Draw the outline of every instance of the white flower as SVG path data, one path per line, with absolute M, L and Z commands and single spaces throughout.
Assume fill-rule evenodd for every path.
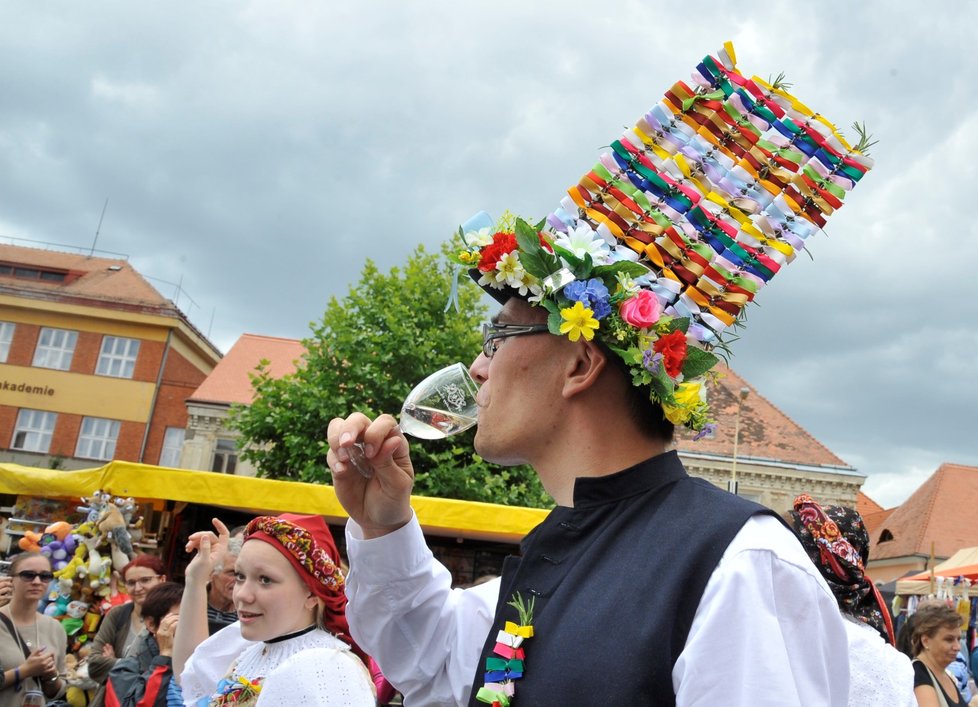
M 610 248 L 607 242 L 586 224 L 581 224 L 568 234 L 559 236 L 554 244 L 570 251 L 578 258 L 582 258 L 589 253 L 594 262 L 602 264 L 606 263 L 610 255 Z
M 475 231 L 470 231 L 464 234 L 464 242 L 471 248 L 481 248 L 490 245 L 493 241 L 490 227 L 485 227 Z
M 514 287 L 518 287 L 526 273 L 522 265 L 515 250 L 500 257 L 496 265 L 496 272 L 495 277 L 498 282 L 504 283 Z
M 477 283 L 480 286 L 488 286 L 494 289 L 501 289 L 505 286 L 505 282 L 497 282 L 493 273 L 483 272 Z

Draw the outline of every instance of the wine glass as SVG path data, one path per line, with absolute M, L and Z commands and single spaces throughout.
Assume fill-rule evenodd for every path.
M 399 427 L 403 433 L 422 439 L 441 439 L 464 431 L 477 423 L 478 406 L 476 402 L 477 386 L 462 363 L 455 363 L 433 373 L 416 385 L 406 397 L 400 414 Z M 356 442 L 349 451 L 349 462 L 366 478 L 372 478 L 374 471 L 365 456 L 363 442 Z

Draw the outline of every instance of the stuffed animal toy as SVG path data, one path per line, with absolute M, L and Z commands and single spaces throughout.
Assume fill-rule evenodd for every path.
M 97 521 L 102 511 L 111 498 L 111 494 L 97 490 L 89 497 L 81 497 L 81 501 L 86 505 L 78 506 L 77 510 L 87 514 L 86 520 L 93 523 Z
M 119 508 L 114 504 L 109 503 L 105 505 L 96 524 L 99 533 L 100 545 L 102 539 L 107 537 L 125 556 L 125 561 L 120 565 L 115 568 L 121 570 L 134 555 L 130 535 L 126 526 L 126 522 Z M 112 564 L 116 563 L 115 557 Z
M 43 534 L 40 534 L 33 531 L 27 530 L 17 543 L 20 549 L 26 552 L 40 552 L 41 548 L 40 544 Z

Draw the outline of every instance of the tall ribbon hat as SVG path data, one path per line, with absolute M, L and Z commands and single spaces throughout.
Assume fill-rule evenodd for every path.
M 482 211 L 459 228 L 459 247 L 454 257 L 486 291 L 501 303 L 516 295 L 549 311 L 549 330 L 555 335 L 598 340 L 626 362 L 636 386 L 645 386 L 671 422 L 699 431 L 712 424 L 704 386 L 719 358 L 713 351 L 725 351 L 724 333 L 737 324 L 743 308 L 801 250 L 873 165 L 865 152 L 870 143 L 859 125 L 860 143 L 853 148 L 832 123 L 787 92 L 787 83 L 746 77 L 737 68 L 733 46 L 728 42 L 721 51 L 698 64 L 689 83 L 680 81 L 610 147 L 542 222 L 531 224 L 507 214 L 496 223 Z

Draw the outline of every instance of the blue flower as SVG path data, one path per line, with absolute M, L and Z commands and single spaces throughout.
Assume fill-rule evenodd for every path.
M 596 302 L 600 300 L 607 300 L 611 295 L 601 279 L 593 278 L 588 280 L 585 287 L 585 291 L 590 298 L 592 302 Z
M 658 375 L 663 357 L 661 353 L 657 353 L 650 349 L 646 349 L 643 353 L 643 365 L 648 371 L 654 375 Z
M 562 293 L 572 301 L 576 302 L 580 302 L 585 305 L 591 304 L 586 291 L 586 283 L 579 280 L 574 280 L 574 281 L 565 286 Z
M 695 441 L 712 434 L 716 432 L 717 426 L 715 423 L 708 423 L 694 436 L 693 441 Z
M 612 312 L 610 304 L 607 299 L 603 300 L 597 300 L 593 302 L 592 309 L 594 315 L 596 319 L 601 320 Z

